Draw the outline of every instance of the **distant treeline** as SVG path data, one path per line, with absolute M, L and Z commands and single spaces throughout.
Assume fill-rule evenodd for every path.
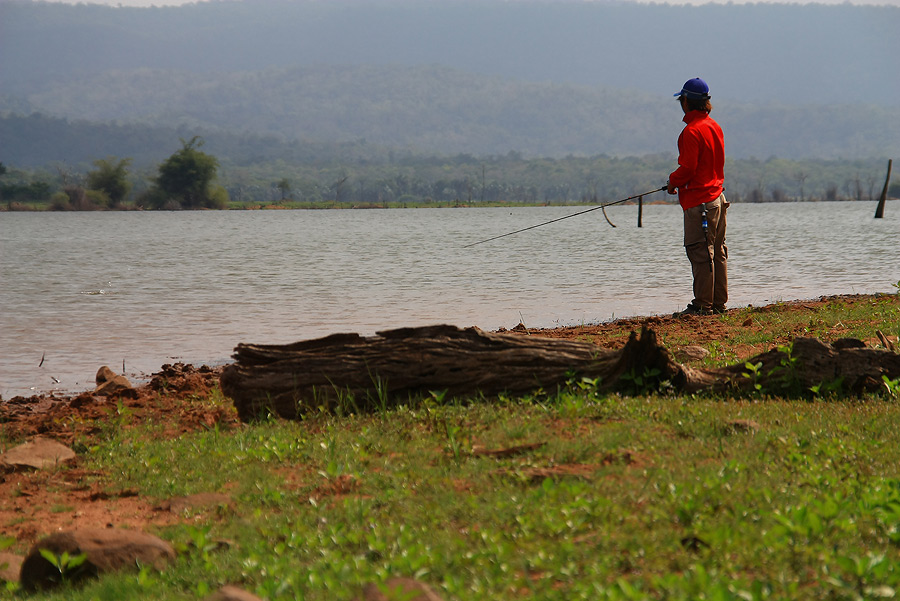
M 240 166 L 221 160 L 217 184 L 225 189 L 233 205 L 285 204 L 292 206 L 425 206 L 435 204 L 533 203 L 538 204 L 591 203 L 607 201 L 659 188 L 677 164 L 674 153 L 621 158 L 605 156 L 528 159 L 517 153 L 480 157 L 462 154 L 451 156 L 420 156 L 360 145 L 335 145 L 310 162 L 275 160 Z M 859 200 L 876 198 L 882 190 L 887 164 L 886 158 L 854 161 L 788 160 L 775 158 L 726 161 L 726 195 L 734 202 L 773 202 L 815 200 Z M 50 200 L 67 187 L 86 184 L 91 168 L 59 163 L 40 168 L 24 169 L 9 164 L 0 178 L 0 200 L 4 209 L 50 207 Z M 136 207 L 155 182 L 156 172 L 148 168 L 129 170 L 130 194 L 120 208 Z M 900 184 L 892 185 L 891 195 L 900 198 Z M 647 200 L 672 200 L 661 193 Z M 105 162 L 119 164 L 115 157 L 106 157 Z

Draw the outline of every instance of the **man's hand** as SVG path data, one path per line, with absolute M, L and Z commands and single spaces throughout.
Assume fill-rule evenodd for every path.
M 671 182 L 667 182 L 667 193 L 671 195 L 675 195 L 677 193 L 676 188 Z

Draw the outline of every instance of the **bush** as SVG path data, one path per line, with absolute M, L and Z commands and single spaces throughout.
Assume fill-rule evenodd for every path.
M 215 209 L 222 209 L 226 208 L 230 199 L 227 190 L 221 186 L 215 186 L 209 191 L 208 198 L 204 205 L 206 208 Z
M 154 187 L 140 194 L 136 199 L 136 203 L 139 208 L 173 210 L 172 207 L 166 207 L 168 199 L 165 193 L 158 188 Z M 173 209 L 180 209 L 180 203 L 179 205 Z
M 121 206 L 131 189 L 131 184 L 127 180 L 128 168 L 132 159 L 123 159 L 117 162 L 111 158 L 106 160 L 101 159 L 94 161 L 96 169 L 87 174 L 88 189 L 101 192 L 106 196 L 105 206 L 116 207 Z

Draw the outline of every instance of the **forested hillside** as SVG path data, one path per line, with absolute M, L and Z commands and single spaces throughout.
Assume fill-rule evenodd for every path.
M 86 171 L 96 158 L 128 158 L 135 173 L 149 173 L 183 141 L 202 135 L 208 151 L 218 158 L 233 196 L 271 197 L 272 181 L 292 178 L 297 196 L 322 200 L 340 195 L 328 187 L 349 173 L 361 202 L 404 197 L 454 199 L 486 194 L 492 166 L 496 195 L 539 201 L 628 192 L 654 181 L 671 166 L 682 115 L 671 97 L 685 79 L 701 74 L 712 85 L 714 116 L 725 127 L 731 189 L 742 198 L 862 197 L 868 195 L 887 158 L 900 156 L 900 78 L 898 74 L 900 7 L 757 4 L 684 6 L 571 0 L 319 1 L 246 0 L 144 9 L 0 0 L 0 162 L 13 169 Z M 383 193 L 381 181 L 398 177 L 418 185 Z
M 600 154 L 635 155 L 672 151 L 681 125 L 681 113 L 671 96 L 551 83 L 532 83 L 471 74 L 432 65 L 416 67 L 340 66 L 274 68 L 256 72 L 193 74 L 186 71 L 137 70 L 112 72 L 57 86 L 29 97 L 34 107 L 51 114 L 92 121 L 138 122 L 150 125 L 274 135 L 283 140 L 301 139 L 340 142 L 366 140 L 373 143 L 432 153 L 502 154 L 513 150 L 532 157 Z M 737 158 L 779 156 L 789 158 L 852 158 L 900 155 L 900 107 L 867 106 L 848 111 L 845 106 L 759 106 L 723 100 L 715 103 L 715 114 L 728 133 L 728 154 Z M 32 133 L 23 130 L 7 138 L 8 152 L 22 164 L 26 155 L 47 160 L 82 160 L 70 154 L 34 154 L 21 146 L 37 143 Z M 106 154 L 125 154 L 123 147 L 111 146 Z

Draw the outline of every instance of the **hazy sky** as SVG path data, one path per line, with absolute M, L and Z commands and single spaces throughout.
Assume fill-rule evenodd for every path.
M 71 4 L 85 3 L 92 4 L 101 4 L 113 6 L 168 6 L 192 3 L 192 0 L 50 0 Z M 718 3 L 725 3 L 729 1 L 736 3 L 755 2 L 761 0 L 636 0 L 645 2 L 654 1 L 659 3 L 680 4 L 704 4 L 713 2 Z M 900 6 L 900 0 L 849 0 L 853 4 L 866 4 Z M 825 4 L 842 4 L 847 0 L 815 0 L 814 3 Z M 804 4 L 811 2 L 808 0 L 767 0 L 785 3 L 797 3 Z

